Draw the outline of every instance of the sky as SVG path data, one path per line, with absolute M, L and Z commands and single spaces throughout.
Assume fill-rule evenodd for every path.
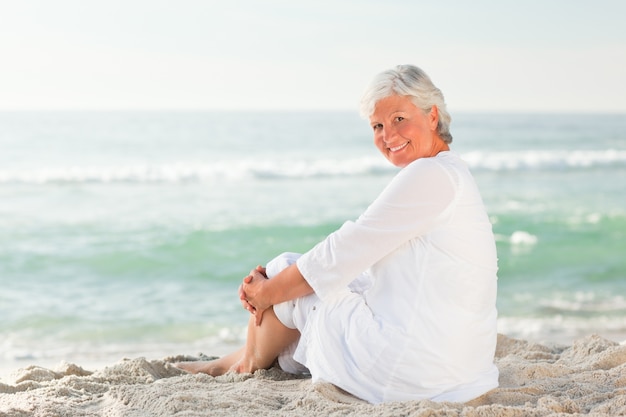
M 473 1 L 369 0 L 53 0 L 0 0 L 0 110 L 352 110 L 357 111 L 361 93 L 375 74 L 399 64 L 414 64 L 425 70 L 444 93 L 450 111 L 601 112 L 626 112 L 626 0 L 477 0 Z

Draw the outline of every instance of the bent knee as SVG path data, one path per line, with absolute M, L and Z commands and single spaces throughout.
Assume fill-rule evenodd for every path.
M 290 252 L 284 252 L 271 260 L 267 263 L 266 268 L 266 274 L 269 279 L 276 275 L 284 269 L 293 264 L 294 264 L 301 255 L 302 254 Z

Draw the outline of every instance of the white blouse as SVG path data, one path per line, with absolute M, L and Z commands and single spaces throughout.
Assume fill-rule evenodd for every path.
M 349 221 L 297 260 L 299 270 L 315 291 L 316 301 L 299 329 L 302 334 L 293 358 L 310 369 L 313 381 L 328 381 L 372 403 L 430 398 L 436 401 L 468 401 L 498 386 L 498 371 L 493 362 L 497 336 L 496 322 L 497 256 L 492 229 L 477 187 L 466 165 L 455 153 L 447 151 L 430 158 L 418 159 L 400 171 L 381 194 L 355 222 Z

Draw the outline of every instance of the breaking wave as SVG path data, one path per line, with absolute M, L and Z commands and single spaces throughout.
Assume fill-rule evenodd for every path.
M 95 166 L 73 166 L 29 169 L 0 169 L 0 184 L 99 183 L 170 183 L 214 181 L 234 179 L 289 179 L 391 175 L 397 170 L 381 157 L 366 157 L 351 159 L 288 160 L 265 160 L 261 162 L 254 159 L 238 161 L 221 161 L 203 164 L 176 163 L 158 164 Z M 536 151 L 530 150 L 514 152 L 492 152 L 476 151 L 464 153 L 462 157 L 473 171 L 492 171 L 496 172 L 511 171 L 547 171 L 577 169 L 589 169 L 611 167 L 626 167 L 626 150 L 587 151 L 583 150 L 563 151 Z

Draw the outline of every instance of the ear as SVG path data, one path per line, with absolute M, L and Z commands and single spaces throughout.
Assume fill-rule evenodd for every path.
M 428 116 L 429 116 L 430 128 L 435 131 L 437 130 L 439 120 L 438 107 L 435 105 L 433 105 L 430 112 Z

